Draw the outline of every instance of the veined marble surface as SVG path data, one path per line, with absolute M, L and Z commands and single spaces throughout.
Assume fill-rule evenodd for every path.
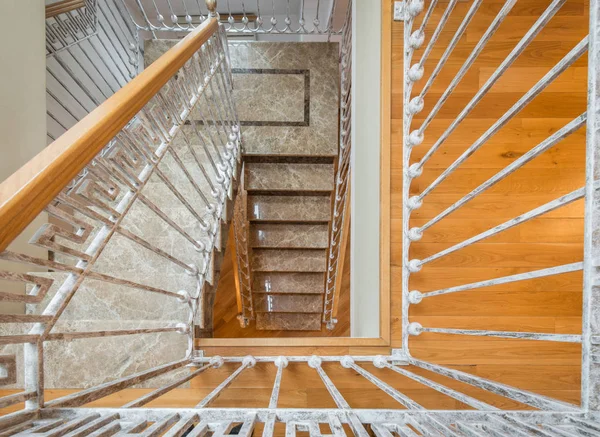
M 331 201 L 329 197 L 325 196 L 270 196 L 250 195 L 248 198 L 248 219 L 255 221 L 301 221 L 305 222 L 314 221 L 329 221 L 331 212 Z
M 321 321 L 322 315 L 319 313 L 262 313 L 258 312 L 256 315 L 256 328 L 259 330 L 299 330 L 303 331 L 310 330 L 315 330 L 317 331 L 321 329 Z
M 315 293 L 324 293 L 323 284 L 324 286 L 324 273 L 303 273 L 305 272 L 291 273 L 265 272 L 255 272 L 253 278 L 253 288 L 256 292 L 283 293 L 306 293 L 310 294 Z
M 210 183 L 198 168 L 191 150 L 183 140 L 181 131 L 173 142 L 173 153 L 167 153 L 157 168 L 185 198 L 187 207 L 155 173 L 140 193 L 147 201 L 143 202 L 141 197 L 134 202 L 121 223 L 121 228 L 142 240 L 135 241 L 118 230 L 109 240 L 90 270 L 116 278 L 116 284 L 90 278 L 85 278 L 65 308 L 52 332 L 71 332 L 172 327 L 189 319 L 189 307 L 177 298 L 126 285 L 125 280 L 175 293 L 183 290 L 196 295 L 199 285 L 197 278 L 188 274 L 184 267 L 166 258 L 172 257 L 187 265 L 194 264 L 201 270 L 205 262 L 203 254 L 167 221 L 173 222 L 194 240 L 205 240 L 208 234 L 200 225 L 196 215 L 210 224 L 219 218 L 207 213 L 206 204 L 198 189 L 210 196 Z M 45 344 L 44 380 L 47 388 L 86 388 L 138 372 L 155 366 L 184 358 L 188 347 L 188 336 L 173 332 L 50 341 Z M 69 277 L 68 273 L 50 272 L 35 275 L 55 280 L 40 305 L 27 307 L 27 313 L 41 313 Z M 205 165 L 210 182 L 214 183 L 215 176 L 200 140 L 192 131 L 192 126 L 184 126 L 196 155 Z M 23 363 L 22 346 L 9 345 L 0 348 L 1 355 L 16 355 L 18 379 L 14 387 L 22 387 Z M 99 230 L 98 225 L 84 242 L 76 243 L 57 235 L 56 243 L 83 253 Z M 178 377 L 182 372 L 173 372 L 165 376 L 152 379 L 143 384 L 147 387 L 157 387 Z M 75 257 L 56 252 L 53 260 L 73 266 Z M 18 332 L 9 332 L 17 327 L 4 324 L 0 327 L 5 334 L 27 333 L 28 327 L 21 324 Z M 121 192 L 112 200 L 104 200 L 114 209 L 126 190 L 120 186 Z M 209 129 L 201 128 L 200 135 L 209 135 Z M 75 213 L 78 219 L 88 222 L 82 215 Z
M 253 247 L 288 248 L 328 248 L 328 225 L 324 224 L 252 224 L 250 231 L 250 243 Z
M 333 164 L 279 163 L 248 163 L 245 167 L 245 174 L 246 190 L 256 190 L 309 191 L 331 191 L 334 187 L 334 169 Z
M 254 299 L 255 311 L 260 312 L 278 312 L 291 313 L 295 312 L 308 313 L 322 313 L 323 300 L 323 296 L 319 294 L 302 294 L 298 295 L 288 294 L 256 294 Z
M 275 250 L 269 249 L 254 249 L 252 259 L 252 267 L 254 271 L 295 272 L 324 272 L 326 269 L 326 249 L 311 249 L 291 250 L 279 249 Z
M 243 132 L 245 153 L 252 155 L 305 155 L 336 156 L 338 148 L 339 66 L 339 43 L 251 42 L 236 41 L 229 44 L 232 69 L 253 70 L 253 73 L 241 72 L 233 74 L 234 94 L 239 118 L 243 125 Z M 151 40 L 145 42 L 145 61 L 147 66 L 179 41 L 176 40 Z M 298 73 L 290 74 L 273 73 L 278 70 L 307 70 L 310 77 L 308 91 L 304 86 L 304 76 Z M 309 126 L 296 126 L 292 123 L 303 120 L 304 98 L 308 98 L 309 115 Z M 282 122 L 279 126 L 255 125 L 260 121 Z M 214 93 L 218 95 L 218 89 L 215 84 Z M 210 116 L 204 111 L 204 117 Z M 211 90 L 206 95 L 213 95 Z

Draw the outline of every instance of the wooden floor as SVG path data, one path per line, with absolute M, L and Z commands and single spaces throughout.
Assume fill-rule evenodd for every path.
M 432 327 L 562 333 L 581 333 L 582 272 L 479 289 L 428 299 L 411 309 L 410 320 Z M 432 262 L 411 278 L 410 287 L 425 292 L 456 285 L 579 261 L 583 254 L 583 204 L 582 200 Z M 584 185 L 585 129 L 581 129 L 426 231 L 422 240 L 411 246 L 410 258 L 422 259 Z M 580 345 L 430 334 L 424 334 L 410 341 L 410 352 L 415 356 L 440 363 L 465 366 L 469 372 L 572 402 L 579 402 Z M 586 56 L 569 69 L 429 195 L 411 218 L 411 226 L 420 226 L 586 110 Z M 587 34 L 587 6 L 582 0 L 568 0 L 560 11 L 425 166 L 423 174 L 412 183 L 411 194 L 420 193 L 526 91 Z M 426 132 L 424 143 L 414 149 L 411 163 L 419 160 L 451 122 L 551 1 L 529 0 L 518 3 Z M 392 109 L 393 148 L 392 167 L 392 260 L 394 307 L 400 309 L 401 243 L 401 134 L 402 130 L 401 71 L 402 25 L 394 24 L 393 55 L 394 71 Z M 412 127 L 418 127 L 447 86 L 504 2 L 493 0 L 484 0 L 483 5 L 444 70 L 427 95 L 425 109 L 415 119 Z M 442 34 L 425 65 L 426 72 L 433 69 L 452 35 L 451 31 Z M 459 3 L 448 27 L 455 30 L 471 2 Z M 438 5 L 431 23 L 436 22 L 446 4 Z M 394 338 L 398 338 L 400 323 L 393 323 Z M 416 94 L 423 84 L 422 80 L 415 88 Z
M 469 291 L 427 300 L 411 309 L 411 320 L 433 327 L 572 333 L 581 332 L 582 273 L 571 274 Z M 410 288 L 424 291 L 582 260 L 583 203 L 579 201 L 432 263 L 410 279 Z M 578 403 L 580 382 L 580 346 L 569 344 L 428 334 L 410 339 L 410 351 L 414 356 L 556 398 Z M 584 185 L 584 132 L 583 128 L 427 231 L 422 240 L 411 247 L 411 258 L 422 258 Z M 582 58 L 425 199 L 425 204 L 411 217 L 411 226 L 421 225 L 585 110 L 586 86 L 586 60 Z M 425 167 L 424 173 L 410 188 L 415 194 L 424 188 L 579 41 L 587 34 L 587 3 L 582 0 L 567 0 L 566 4 Z M 517 4 L 425 134 L 424 144 L 414 149 L 413 161 L 420 158 L 501 62 L 551 0 L 525 0 Z M 392 23 L 392 169 L 391 220 L 392 348 L 401 346 L 402 94 L 403 23 Z M 426 115 L 505 1 L 485 0 L 443 72 L 426 97 L 426 109 L 415 119 L 414 126 Z M 281 407 L 326 407 L 334 404 L 314 370 L 302 365 L 290 365 L 284 372 L 280 402 Z M 276 367 L 262 364 L 243 372 L 213 406 L 266 407 Z M 398 404 L 355 373 L 333 364 L 324 366 L 352 407 L 397 408 Z M 430 409 L 462 408 L 466 406 L 405 378 L 366 365 L 370 371 Z M 308 347 L 268 348 L 220 348 L 205 348 L 205 354 L 366 354 L 389 353 L 389 348 Z M 192 380 L 192 390 L 178 390 L 151 403 L 156 406 L 194 405 L 236 367 L 228 365 Z M 502 408 L 526 408 L 520 404 L 417 369 L 418 373 Z M 471 3 L 460 2 L 424 67 L 431 71 Z M 99 402 L 103 404 L 121 404 L 134 393 L 130 391 Z M 226 327 L 233 316 L 224 314 L 215 319 L 217 333 Z M 430 23 L 435 24 L 448 2 L 440 1 Z M 390 19 L 392 0 L 385 0 L 385 19 Z
M 469 291 L 430 299 L 411 309 L 411 320 L 430 327 L 569 333 L 581 333 L 582 276 L 581 272 Z M 433 262 L 411 278 L 410 288 L 425 291 L 582 260 L 583 202 L 579 201 Z M 426 334 L 410 339 L 410 350 L 414 356 L 573 403 L 579 403 L 581 350 L 579 345 L 534 341 Z M 430 229 L 411 248 L 411 258 L 423 258 L 584 185 L 585 128 L 580 130 Z M 423 206 L 411 218 L 411 226 L 420 226 L 585 110 L 587 65 L 585 57 L 568 70 L 426 198 Z M 426 165 L 423 175 L 414 181 L 410 191 L 415 194 L 426 187 L 578 42 L 587 34 L 588 4 L 582 0 L 568 0 L 560 11 Z M 549 4 L 550 0 L 519 1 L 424 135 L 426 141 L 414 150 L 412 162 L 420 158 L 453 120 Z M 392 23 L 391 201 L 392 347 L 401 347 L 402 95 L 403 23 Z M 415 118 L 415 128 L 438 99 L 505 1 L 485 0 L 441 74 L 427 95 L 425 110 Z M 286 405 L 309 406 L 331 401 L 312 369 L 286 369 L 282 388 Z M 332 365 L 332 378 L 341 384 L 342 393 L 353 407 L 393 406 L 394 402 L 353 372 Z M 395 387 L 404 391 L 429 408 L 462 408 L 457 402 L 401 377 L 368 368 Z M 244 353 L 295 354 L 318 353 L 388 353 L 388 348 L 261 348 L 257 349 L 208 348 L 206 354 Z M 265 404 L 275 370 L 267 366 L 246 374 L 246 379 L 230 387 L 228 396 L 235 398 L 236 390 L 253 387 L 260 405 Z M 472 2 L 460 2 L 425 65 L 427 72 L 433 69 Z M 419 372 L 502 408 L 525 408 L 524 406 L 427 372 Z M 194 388 L 208 387 L 223 380 L 225 373 L 215 381 L 208 374 L 194 381 Z M 430 23 L 435 26 L 448 2 L 439 2 Z M 383 0 L 388 14 L 394 2 Z M 257 375 L 268 375 L 264 384 Z M 431 24 L 425 32 L 432 34 Z M 419 60 L 422 49 L 414 57 Z

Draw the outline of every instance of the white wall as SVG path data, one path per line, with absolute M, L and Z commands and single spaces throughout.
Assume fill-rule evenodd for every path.
M 0 182 L 4 180 L 45 147 L 46 143 L 45 22 L 45 8 L 43 0 L 0 0 L 0 17 L 5 17 L 0 28 L 0 57 L 2 64 L 0 71 Z M 21 238 L 10 246 L 11 249 L 31 254 L 46 253 L 27 246 L 27 230 Z M 0 306 L 0 312 L 19 312 L 23 310 L 22 305 L 3 302 Z M 21 269 L 32 269 L 21 265 Z
M 380 262 L 379 253 L 380 199 L 380 99 L 381 55 L 381 2 L 369 0 L 354 0 L 353 5 L 353 30 L 352 115 L 353 119 L 352 132 L 352 174 L 351 195 L 352 201 L 351 242 L 351 337 L 379 337 L 379 282 Z
M 45 146 L 46 140 L 45 91 L 45 9 L 44 2 L 40 0 L 1 0 L 0 5 L 0 16 L 5 18 L 0 29 L 0 57 L 2 64 L 0 71 L 0 155 L 0 179 L 3 180 L 36 154 Z

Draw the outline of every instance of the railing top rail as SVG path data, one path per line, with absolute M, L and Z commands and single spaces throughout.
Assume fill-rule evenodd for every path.
M 136 77 L 60 137 L 0 184 L 0 251 L 4 250 L 31 222 L 82 170 L 105 146 L 158 92 L 169 80 L 218 29 L 218 21 L 213 18 L 204 22 Z
M 46 6 L 45 11 L 46 18 L 54 17 L 54 16 L 71 11 L 84 7 L 86 4 L 85 0 L 63 0 Z

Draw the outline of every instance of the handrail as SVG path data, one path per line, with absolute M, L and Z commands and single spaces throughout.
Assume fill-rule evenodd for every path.
M 60 14 L 75 10 L 86 6 L 85 0 L 65 0 L 49 5 L 45 6 L 45 14 L 46 18 L 54 17 Z
M 218 30 L 218 22 L 214 17 L 204 22 L 130 82 L 94 110 L 14 173 L 0 185 L 0 251 L 4 250 L 60 192 L 103 148 L 154 96 L 192 56 Z

